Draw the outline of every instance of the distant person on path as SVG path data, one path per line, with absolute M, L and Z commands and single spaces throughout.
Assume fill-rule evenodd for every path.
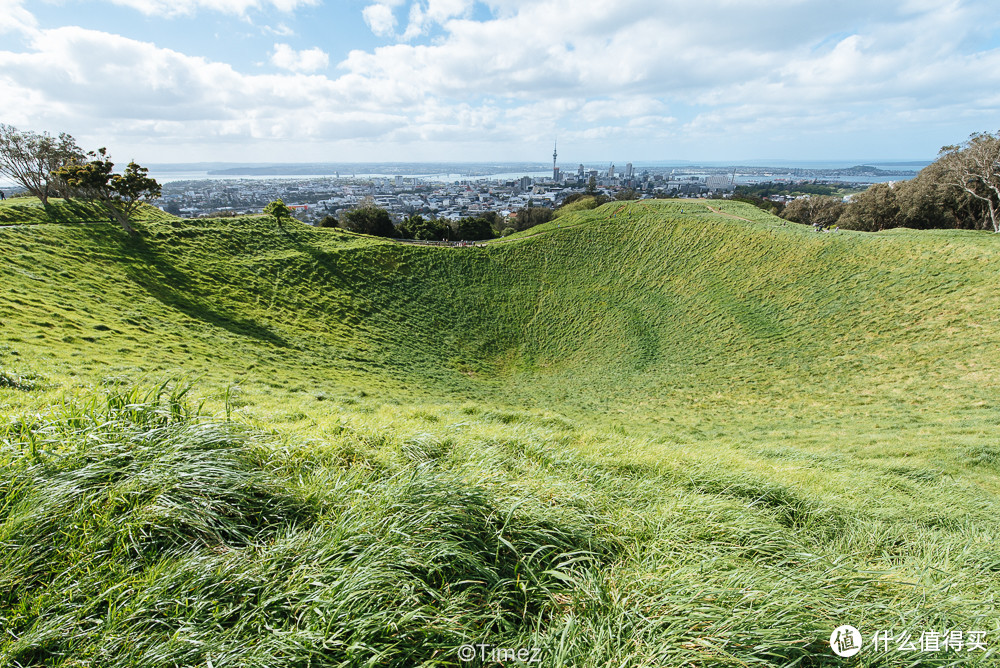
M 0 191 L 0 201 L 2 201 L 6 199 L 6 197 L 3 191 Z

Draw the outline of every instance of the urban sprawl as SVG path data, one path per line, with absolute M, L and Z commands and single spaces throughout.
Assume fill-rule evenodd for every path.
M 554 165 L 551 176 L 525 176 L 518 178 L 477 177 L 447 182 L 423 177 L 402 175 L 363 178 L 334 176 L 212 179 L 165 182 L 159 206 L 170 213 L 190 217 L 258 213 L 271 201 L 280 199 L 293 208 L 295 216 L 305 222 L 315 224 L 327 216 L 339 217 L 344 212 L 371 203 L 388 211 L 397 222 L 412 214 L 453 221 L 490 212 L 507 217 L 526 207 L 556 208 L 570 195 L 588 191 L 614 198 L 629 190 L 632 197 L 723 197 L 731 195 L 737 185 L 767 181 L 836 183 L 841 181 L 836 174 L 818 174 L 794 170 L 779 171 L 763 168 L 741 168 L 739 174 L 732 168 L 708 168 L 695 173 L 691 169 L 635 170 L 630 162 L 621 169 L 612 164 L 602 169 L 585 168 L 582 164 L 573 172 L 564 172 Z

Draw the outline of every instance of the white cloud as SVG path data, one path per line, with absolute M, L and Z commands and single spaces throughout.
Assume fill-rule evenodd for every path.
M 423 34 L 428 24 L 428 20 L 422 6 L 418 3 L 411 4 L 407 27 L 401 38 L 408 41 Z
M 697 6 L 675 0 L 653 3 L 643 0 L 490 0 L 493 19 L 473 21 L 468 0 L 385 0 L 368 4 L 361 14 L 374 33 L 400 41 L 368 51 L 351 51 L 328 77 L 329 56 L 318 47 L 299 51 L 284 43 L 274 44 L 270 62 L 288 72 L 266 75 L 243 73 L 226 63 L 188 56 L 150 43 L 78 28 L 40 30 L 19 0 L 0 0 L 31 46 L 25 52 L 0 51 L 0 119 L 42 129 L 115 134 L 165 146 L 201 145 L 210 159 L 213 143 L 254 146 L 280 140 L 283 146 L 336 146 L 344 159 L 394 159 L 405 146 L 419 158 L 446 157 L 459 143 L 506 155 L 560 138 L 560 153 L 569 156 L 575 140 L 592 155 L 629 149 L 653 158 L 665 147 L 701 146 L 720 151 L 839 136 L 863 148 L 865 136 L 904 138 L 929 125 L 954 133 L 956 142 L 973 129 L 991 129 L 1000 111 L 1000 49 L 968 47 L 971 37 L 987 44 L 1000 25 L 985 1 L 883 3 L 857 0 L 819 5 L 799 0 L 705 0 Z M 178 0 L 169 3 L 180 11 L 211 8 L 236 14 L 258 6 L 298 7 L 307 0 Z M 405 32 L 398 36 L 396 14 L 410 13 Z
M 174 16 L 179 15 L 190 15 L 202 10 L 206 10 L 237 15 L 244 15 L 250 10 L 258 10 L 270 6 L 280 11 L 291 12 L 301 7 L 318 5 L 321 0 L 109 0 L 114 4 L 129 7 L 148 15 Z
M 406 29 L 398 37 L 405 42 L 426 34 L 436 25 L 444 25 L 450 20 L 468 16 L 475 4 L 473 0 L 415 0 L 410 3 Z M 395 9 L 405 4 L 406 0 L 384 0 L 367 6 L 361 11 L 365 21 L 374 34 L 383 37 L 395 36 L 397 24 Z
M 365 21 L 374 34 L 381 36 L 389 36 L 394 33 L 396 25 L 396 19 L 394 15 L 392 7 L 383 3 L 375 3 L 364 8 L 362 13 Z
M 34 16 L 23 7 L 25 1 L 21 0 L 0 0 L 0 34 L 16 32 L 24 32 L 34 30 L 37 26 L 37 22 Z
M 267 26 L 261 27 L 262 33 L 285 37 L 295 36 L 295 31 L 284 23 L 278 23 L 275 27 Z
M 584 122 L 591 123 L 612 119 L 626 119 L 658 113 L 665 111 L 665 104 L 655 99 L 647 97 L 636 97 L 628 99 L 604 100 L 595 100 L 585 103 L 579 110 L 579 116 Z
M 318 48 L 296 51 L 286 44 L 276 43 L 270 60 L 275 66 L 295 72 L 313 72 L 326 68 L 329 64 L 329 55 Z
M 468 16 L 474 5 L 473 0 L 427 0 L 426 5 L 420 2 L 413 2 L 410 9 L 408 25 L 402 37 L 406 41 L 427 33 L 433 25 L 443 25 L 448 21 L 455 18 Z
M 0 97 L 0 117 L 15 125 L 57 131 L 65 130 L 84 138 L 93 137 L 93 145 L 109 144 L 109 135 L 120 135 L 140 143 L 207 145 L 234 137 L 263 139 L 290 138 L 300 140 L 335 139 L 339 131 L 347 136 L 385 130 L 387 114 L 345 86 L 336 87 L 328 78 L 302 75 L 244 75 L 225 64 L 156 47 L 152 44 L 105 33 L 73 27 L 38 32 L 32 41 L 33 51 L 18 54 L 0 51 L 0 86 L 12 94 Z

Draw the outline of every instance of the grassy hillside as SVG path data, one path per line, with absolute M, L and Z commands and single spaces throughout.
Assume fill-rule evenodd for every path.
M 0 201 L 0 226 L 9 225 L 43 224 L 56 223 L 64 224 L 73 223 L 97 223 L 109 221 L 109 215 L 96 203 L 83 200 L 64 200 L 60 198 L 53 198 L 48 201 L 48 206 L 43 206 L 37 198 L 23 195 Z M 143 207 L 138 213 L 137 217 L 140 221 L 165 220 L 171 217 L 154 207 Z
M 1000 329 L 994 274 L 1000 238 L 972 232 L 815 233 L 736 202 L 639 201 L 577 211 L 481 248 L 426 248 L 253 217 L 189 222 L 150 211 L 133 239 L 109 223 L 78 224 L 82 204 L 55 202 L 48 212 L 16 199 L 1 205 L 0 249 L 0 401 L 8 418 L 1 431 L 6 474 L 0 485 L 0 579 L 10 593 L 0 600 L 0 662 L 15 665 L 365 665 L 460 665 L 459 644 L 539 648 L 543 665 L 841 665 L 827 643 L 833 628 L 850 622 L 865 632 L 986 631 L 988 651 L 925 653 L 865 650 L 855 665 L 992 665 L 998 648 L 998 421 L 991 394 L 1000 368 L 992 342 Z M 184 399 L 176 379 L 195 383 Z

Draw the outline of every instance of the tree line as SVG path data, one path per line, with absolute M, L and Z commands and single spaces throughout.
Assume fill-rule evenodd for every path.
M 382 237 L 428 241 L 473 241 L 493 239 L 529 229 L 554 219 L 556 215 L 552 209 L 533 205 L 530 199 L 527 206 L 517 211 L 513 217 L 505 218 L 496 212 L 486 212 L 478 216 L 463 217 L 454 222 L 438 218 L 429 218 L 416 214 L 407 217 L 395 226 L 388 211 L 377 206 L 370 199 L 357 208 L 343 214 L 341 218 L 329 215 L 320 221 L 319 227 L 340 227 L 350 231 Z M 609 201 L 608 197 L 598 194 L 576 193 L 568 196 L 563 203 L 564 207 L 579 202 L 585 208 L 595 208 Z M 639 195 L 634 189 L 623 189 L 616 197 L 617 201 L 638 199 Z
M 0 173 L 5 174 L 38 199 L 44 207 L 49 207 L 49 198 L 82 199 L 97 202 L 112 220 L 120 224 L 130 235 L 136 233 L 130 222 L 140 204 L 158 198 L 161 193 L 161 184 L 148 176 L 148 169 L 131 161 L 122 174 L 114 174 L 114 165 L 105 147 L 85 153 L 70 134 L 62 133 L 54 137 L 45 132 L 20 131 L 12 126 L 0 123 Z
M 936 161 L 920 171 L 916 178 L 907 181 L 874 184 L 845 203 L 842 198 L 824 195 L 795 199 L 785 205 L 745 191 L 737 191 L 735 199 L 749 202 L 793 222 L 821 227 L 837 226 L 846 229 L 865 231 L 878 231 L 900 227 L 917 229 L 988 229 L 1000 234 L 1000 133 L 973 133 L 964 143 L 942 148 Z
M 418 214 L 411 215 L 397 224 L 393 223 L 390 213 L 370 200 L 358 207 L 342 214 L 341 219 L 329 214 L 319 222 L 319 227 L 339 227 L 353 232 L 383 237 L 427 241 L 475 241 L 492 239 L 526 229 L 553 219 L 555 213 L 549 208 L 529 206 L 518 211 L 513 218 L 505 218 L 496 212 L 486 212 L 480 215 L 463 217 L 455 221 L 438 218 L 428 218 Z M 264 211 L 274 216 L 273 211 Z

